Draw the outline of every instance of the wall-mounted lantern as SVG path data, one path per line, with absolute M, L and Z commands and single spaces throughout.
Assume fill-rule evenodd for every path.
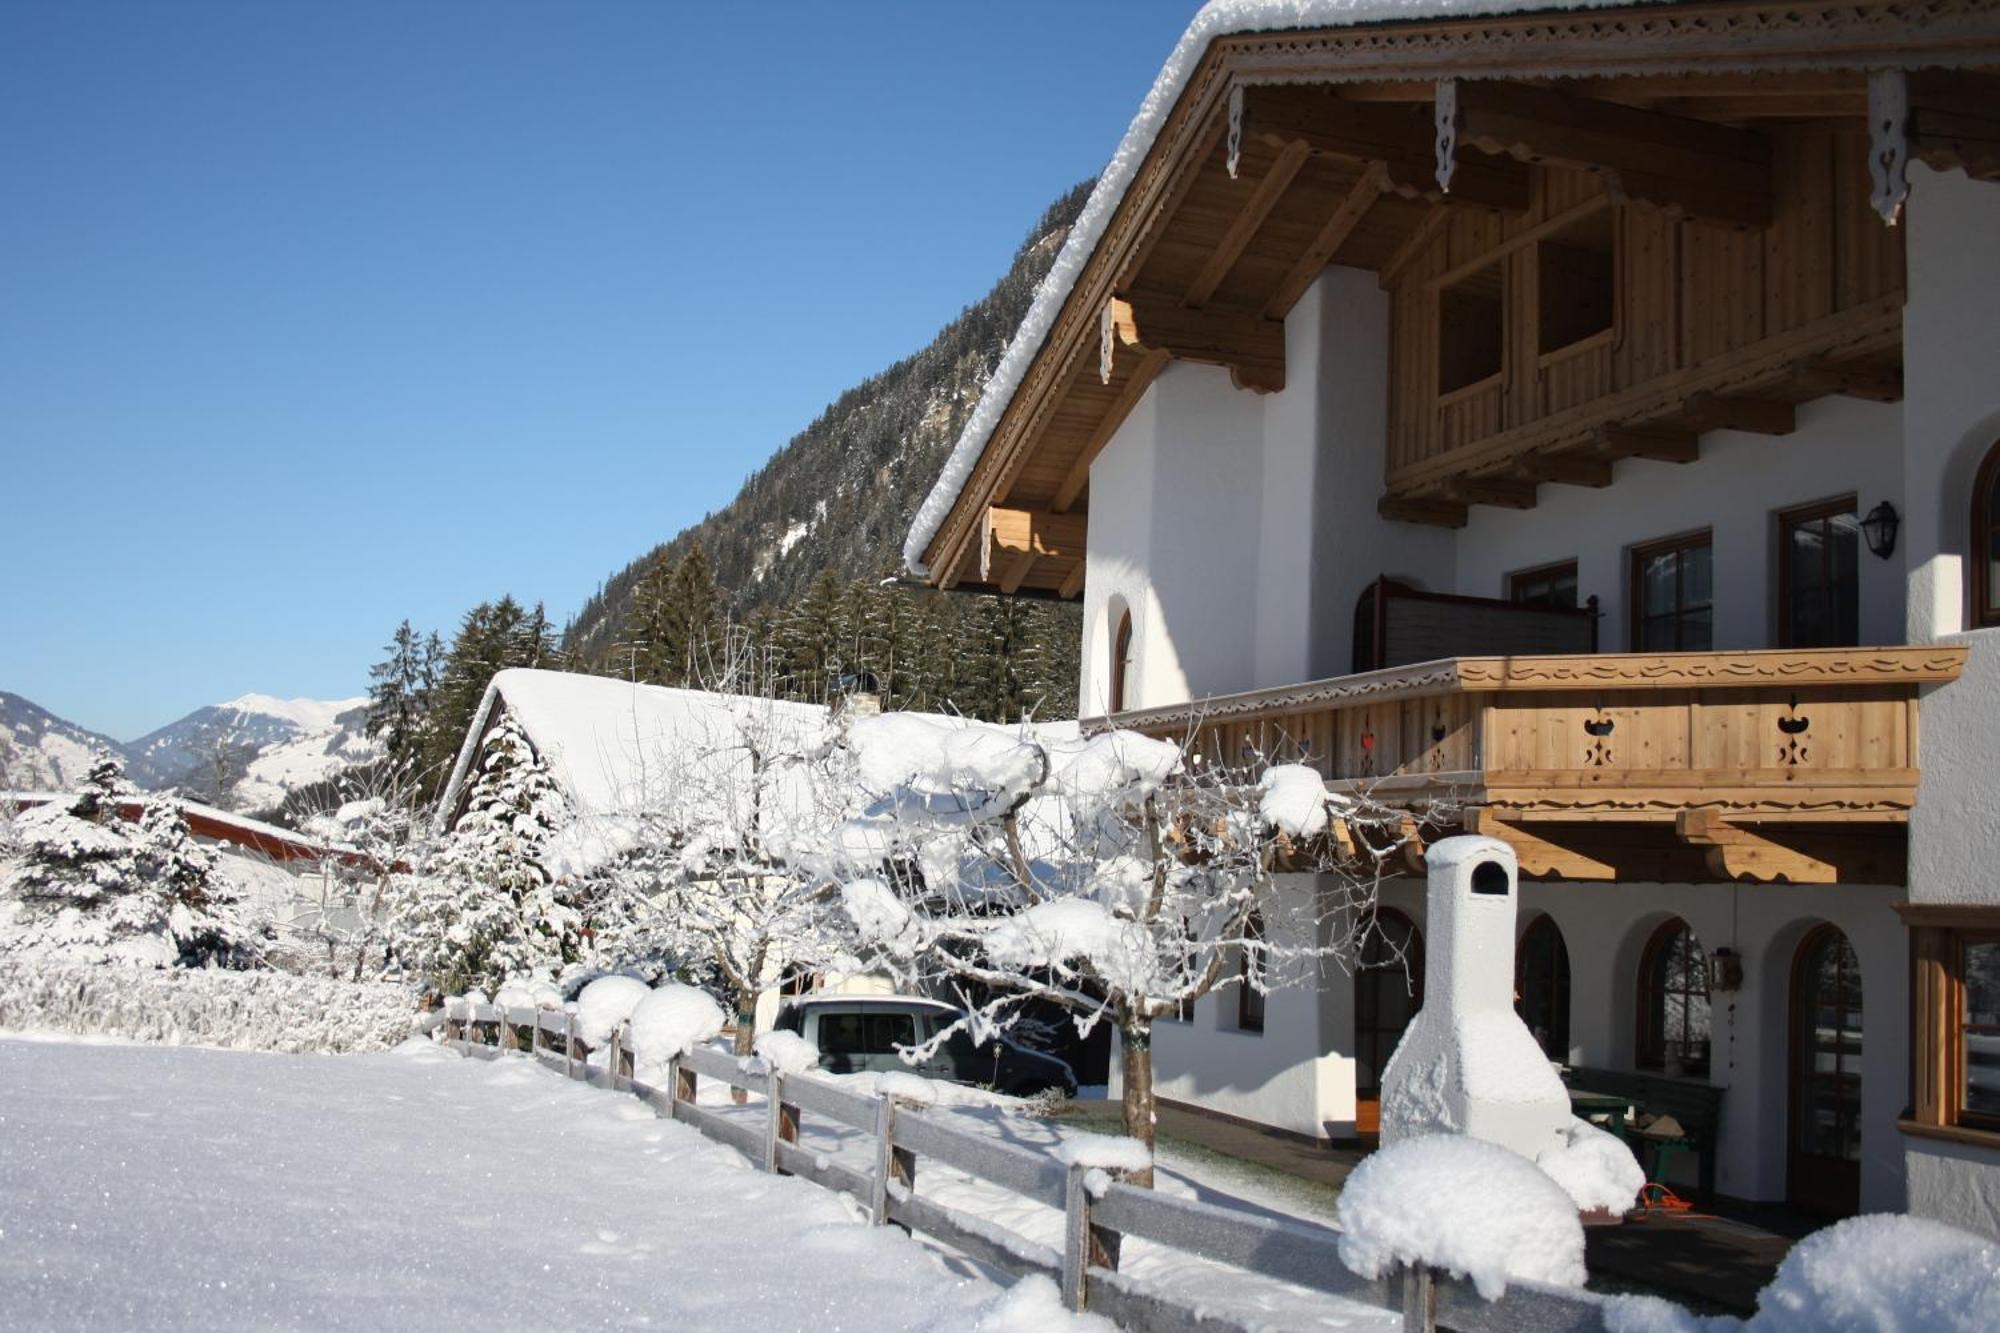
M 1716 948 L 1708 960 L 1710 993 L 1733 993 L 1740 989 L 1743 978 L 1742 957 L 1730 947 Z
M 1874 506 L 1862 520 L 1860 524 L 1868 549 L 1879 558 L 1887 559 L 1894 551 L 1900 524 L 1898 512 L 1889 501 L 1885 500 Z

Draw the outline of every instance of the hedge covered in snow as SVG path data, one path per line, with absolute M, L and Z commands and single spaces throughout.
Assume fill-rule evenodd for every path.
M 388 983 L 354 983 L 279 973 L 56 963 L 19 958 L 0 958 L 0 1030 L 45 1031 L 110 1036 L 142 1041 L 298 1053 L 343 1053 L 387 1049 L 411 1035 L 416 1015 L 413 992 Z

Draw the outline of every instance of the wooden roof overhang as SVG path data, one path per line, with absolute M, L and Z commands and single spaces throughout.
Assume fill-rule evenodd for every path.
M 1520 210 L 1528 201 L 1528 162 L 1577 165 L 1615 180 L 1615 192 L 1694 216 L 1753 226 L 1770 216 L 1767 126 L 1843 120 L 1863 130 L 1874 106 L 1900 116 L 1895 141 L 1915 159 L 2000 178 L 2000 78 L 1967 68 L 2000 66 L 2000 0 L 1781 5 L 1728 0 L 1217 36 L 1204 52 L 1104 228 L 923 558 L 934 585 L 1069 599 L 1081 593 L 1090 465 L 1161 370 L 1175 358 L 1225 366 L 1243 390 L 1279 391 L 1284 379 L 1283 318 L 1328 263 L 1375 269 L 1387 279 L 1454 209 Z M 1462 523 L 1466 503 L 1530 504 L 1541 482 L 1604 485 L 1616 457 L 1690 458 L 1694 433 L 1722 426 L 1768 427 L 1792 403 L 1821 393 L 1900 394 L 1899 362 L 1798 357 L 1764 370 L 1753 399 L 1740 391 L 1691 393 L 1633 428 L 1592 427 L 1554 453 L 1505 458 L 1505 474 L 1425 474 L 1409 492 L 1384 494 L 1383 513 L 1407 521 Z M 1899 344 L 1899 312 L 1885 311 L 1875 344 Z M 1452 163 L 1448 195 L 1437 182 L 1440 158 Z M 1924 71 L 1884 82 L 1874 71 Z M 1901 164 L 1886 163 L 1892 190 Z

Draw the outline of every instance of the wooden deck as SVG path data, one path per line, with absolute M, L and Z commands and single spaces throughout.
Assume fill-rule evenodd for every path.
M 1086 727 L 1117 725 L 1186 743 L 1197 762 L 1301 762 L 1317 768 L 1336 789 L 1361 790 L 1415 814 L 1513 841 L 1527 874 L 1596 879 L 1642 876 L 1901 882 L 1902 830 L 1918 784 L 1918 689 L 1956 680 L 1966 653 L 1958 646 L 1913 647 L 1454 658 L 1089 720 Z

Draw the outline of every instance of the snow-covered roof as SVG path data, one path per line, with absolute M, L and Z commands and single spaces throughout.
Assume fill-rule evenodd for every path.
M 440 819 L 447 823 L 455 816 L 472 763 L 499 702 L 523 731 L 564 792 L 574 816 L 625 814 L 640 807 L 661 776 L 651 772 L 685 746 L 709 742 L 737 719 L 752 717 L 781 726 L 794 723 L 802 729 L 823 727 L 830 711 L 820 705 L 633 683 L 606 677 L 516 667 L 494 675 L 471 722 L 440 804 Z
M 1336 28 L 1360 25 L 1572 9 L 1628 7 L 1673 0 L 1212 0 L 1196 15 L 1169 56 L 1091 194 L 931 490 L 916 513 L 904 547 L 904 564 L 918 578 L 928 575 L 924 554 L 959 498 L 980 457 L 1171 112 L 1211 42 L 1220 37 L 1241 33 Z
M 194 836 L 208 840 L 225 842 L 281 860 L 312 859 L 338 855 L 344 857 L 355 855 L 353 850 L 306 834 L 201 803 L 140 792 L 119 795 L 117 800 L 121 817 L 136 821 L 154 800 L 171 799 L 178 805 Z M 0 808 L 17 812 L 74 799 L 75 792 L 37 791 L 0 791 Z

